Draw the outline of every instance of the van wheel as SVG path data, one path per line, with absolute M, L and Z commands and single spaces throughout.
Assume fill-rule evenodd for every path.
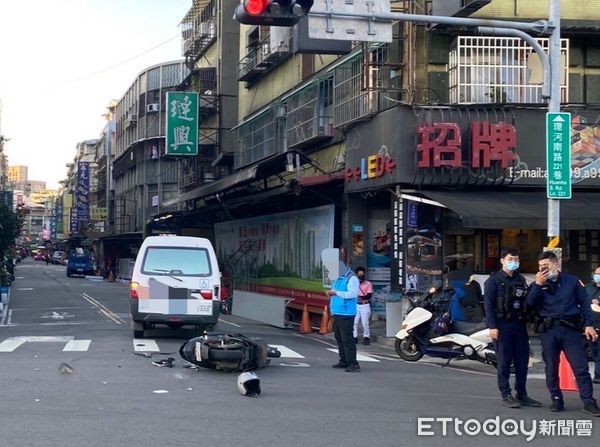
M 133 329 L 133 337 L 136 338 L 143 338 L 144 336 L 145 322 L 133 321 L 131 323 L 131 329 Z
M 144 338 L 144 331 L 143 329 L 141 330 L 134 330 L 133 333 L 133 337 L 139 339 Z

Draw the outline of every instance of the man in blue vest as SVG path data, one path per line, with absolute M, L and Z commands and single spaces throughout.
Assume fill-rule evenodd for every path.
M 584 286 L 577 277 L 563 273 L 558 270 L 558 258 L 552 251 L 545 251 L 538 258 L 539 270 L 536 275 L 535 283 L 531 286 L 527 300 L 529 305 L 534 307 L 541 318 L 540 333 L 545 364 L 546 381 L 552 400 L 551 411 L 558 412 L 564 409 L 563 396 L 559 386 L 559 357 L 563 350 L 573 371 L 579 390 L 580 397 L 584 404 L 583 412 L 600 418 L 600 410 L 593 396 L 592 382 L 582 336 L 582 332 L 591 342 L 597 342 L 598 336 L 593 326 L 594 318 Z
M 354 341 L 353 332 L 354 322 L 357 311 L 357 305 L 359 289 L 359 281 L 357 277 L 349 267 L 342 263 L 341 264 L 340 272 L 342 276 L 335 280 L 331 289 L 325 292 L 330 298 L 330 309 L 334 319 L 333 326 L 335 338 L 338 346 L 339 361 L 332 368 L 343 368 L 347 372 L 360 372 L 360 367 L 356 359 L 357 351 Z

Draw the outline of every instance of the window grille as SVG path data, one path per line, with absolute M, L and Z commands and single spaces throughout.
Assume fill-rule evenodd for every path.
M 540 61 L 532 47 L 521 38 L 472 36 L 458 36 L 451 49 L 449 60 L 449 95 L 451 103 L 543 103 L 541 95 L 543 75 L 543 69 Z M 568 102 L 568 39 L 561 39 L 561 102 Z M 535 40 L 548 52 L 549 41 L 546 37 Z
M 277 153 L 275 112 L 274 108 L 270 108 L 247 122 L 242 124 L 236 129 L 235 148 L 235 168 L 245 166 L 265 158 L 270 155 Z

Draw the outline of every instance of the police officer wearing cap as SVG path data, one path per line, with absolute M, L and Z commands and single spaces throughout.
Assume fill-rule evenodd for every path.
M 529 305 L 534 306 L 540 317 L 540 336 L 545 364 L 546 382 L 552 399 L 551 410 L 556 412 L 564 409 L 563 395 L 560 389 L 558 373 L 560 352 L 564 352 L 574 373 L 581 398 L 584 404 L 583 412 L 596 417 L 600 416 L 600 411 L 594 398 L 592 384 L 582 336 L 582 331 L 590 341 L 597 341 L 598 336 L 593 326 L 593 317 L 588 298 L 582 283 L 577 277 L 563 273 L 558 270 L 558 259 L 552 251 L 545 251 L 538 258 L 539 270 L 536 275 L 535 283 L 531 286 L 527 300 Z
M 526 324 L 526 304 L 527 286 L 525 278 L 517 271 L 519 267 L 519 253 L 513 249 L 506 248 L 501 251 L 501 259 L 502 269 L 495 273 L 491 274 L 484 284 L 484 303 L 487 325 L 490 329 L 490 334 L 495 343 L 498 385 L 502 399 L 502 404 L 510 408 L 518 408 L 522 406 L 540 407 L 541 403 L 529 397 L 526 390 L 526 384 L 529 359 L 529 339 Z M 515 383 L 516 399 L 512 394 L 509 381 L 511 368 L 513 362 L 515 367 Z

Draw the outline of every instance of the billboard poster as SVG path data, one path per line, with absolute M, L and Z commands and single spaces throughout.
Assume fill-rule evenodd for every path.
M 77 182 L 75 194 L 75 198 L 76 202 L 75 205 L 77 209 L 77 215 L 78 221 L 89 220 L 90 216 L 89 194 L 90 192 L 90 162 L 77 162 Z
M 323 290 L 323 269 L 321 257 L 322 250 L 333 246 L 334 206 L 329 205 L 310 209 L 280 213 L 240 220 L 229 221 L 215 224 L 215 235 L 217 255 L 224 271 L 228 270 L 240 281 L 250 281 L 257 284 L 319 292 Z
M 405 292 L 410 293 L 417 293 L 426 291 L 434 285 L 441 285 L 443 261 L 442 232 L 443 225 L 442 208 L 433 205 L 411 201 L 407 201 L 410 205 L 408 209 L 413 208 L 412 225 L 406 224 L 406 245 Z
M 385 315 L 385 304 L 389 299 L 391 291 L 390 288 L 390 280 L 392 256 L 392 247 L 391 218 L 389 210 L 381 209 L 376 210 L 370 210 L 367 222 L 368 231 L 366 232 L 367 236 L 366 246 L 367 254 L 367 279 L 373 283 L 373 295 L 371 301 L 371 307 L 374 315 Z

